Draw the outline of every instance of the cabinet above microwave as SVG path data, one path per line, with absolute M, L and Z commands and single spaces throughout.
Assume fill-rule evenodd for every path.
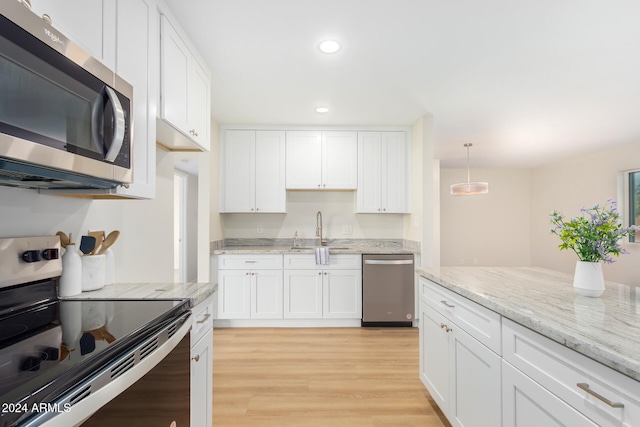
M 181 35 L 179 26 L 163 14 L 160 21 L 161 42 L 160 57 L 160 99 L 159 118 L 157 122 L 157 144 L 161 147 L 170 151 L 210 151 L 210 96 L 211 86 L 209 74 L 198 58 L 186 37 Z

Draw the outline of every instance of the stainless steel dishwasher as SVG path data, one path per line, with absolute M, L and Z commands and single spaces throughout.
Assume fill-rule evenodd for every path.
M 363 309 L 362 326 L 411 326 L 414 318 L 415 301 L 414 270 L 414 254 L 396 254 L 370 255 L 364 254 L 363 259 Z

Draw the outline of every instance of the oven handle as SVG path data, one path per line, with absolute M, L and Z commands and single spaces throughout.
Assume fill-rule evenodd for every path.
M 183 322 L 177 331 L 156 350 L 126 372 L 100 388 L 71 406 L 69 410 L 63 410 L 52 412 L 44 412 L 34 418 L 26 420 L 21 426 L 28 427 L 43 427 L 78 426 L 102 407 L 123 392 L 150 371 L 166 357 L 182 340 L 189 332 L 192 325 L 191 312 L 189 311 L 177 318 L 170 324 L 125 354 L 120 356 L 108 365 L 102 368 L 90 378 L 82 382 L 55 402 L 58 408 L 64 408 L 83 388 L 92 387 L 90 383 L 101 383 L 101 379 L 111 377 L 111 369 L 156 338 L 160 334 L 177 324 Z

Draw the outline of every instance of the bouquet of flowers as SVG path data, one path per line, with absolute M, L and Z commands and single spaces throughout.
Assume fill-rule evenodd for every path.
M 558 235 L 562 243 L 558 247 L 562 250 L 571 249 L 577 254 L 580 261 L 593 262 L 602 261 L 606 263 L 614 262 L 613 256 L 628 253 L 625 249 L 620 246 L 619 240 L 624 237 L 640 229 L 638 226 L 623 227 L 620 221 L 620 216 L 617 210 L 617 203 L 610 199 L 605 206 L 594 205 L 590 208 L 580 208 L 581 216 L 565 221 L 564 216 L 555 210 L 550 215 L 552 224 L 551 233 Z

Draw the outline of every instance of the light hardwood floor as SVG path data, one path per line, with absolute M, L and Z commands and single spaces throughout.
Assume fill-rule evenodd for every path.
M 449 425 L 437 408 L 419 379 L 418 328 L 324 328 L 320 329 L 294 328 L 230 328 L 214 330 L 213 423 L 214 427 L 335 427 L 441 427 Z

